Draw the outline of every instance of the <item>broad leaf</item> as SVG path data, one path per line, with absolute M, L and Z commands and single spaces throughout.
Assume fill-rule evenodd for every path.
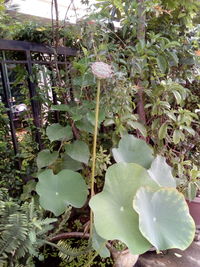
M 166 163 L 166 159 L 163 157 L 158 155 L 154 160 L 151 165 L 151 167 L 148 171 L 148 172 L 152 179 L 158 183 L 158 185 L 162 186 L 163 187 L 172 187 L 176 188 L 176 182 L 172 174 L 172 170 L 170 166 Z
M 195 225 L 193 220 L 189 213 L 188 207 L 183 195 L 179 193 L 176 189 L 170 188 L 172 189 L 163 188 L 156 191 L 152 191 L 149 189 L 144 187 L 139 189 L 135 197 L 133 204 L 134 209 L 138 212 L 139 216 L 139 226 L 140 230 L 146 239 L 155 246 L 157 250 L 164 250 L 174 248 L 178 248 L 184 250 L 190 245 L 193 240 L 195 232 Z
M 157 64 L 161 72 L 164 73 L 166 72 L 168 65 L 167 61 L 165 57 L 161 55 L 160 54 L 157 58 Z
M 87 132 L 88 133 L 93 133 L 94 131 L 94 126 L 90 123 L 86 117 L 85 117 L 80 120 L 75 122 L 76 127 L 80 130 L 83 131 Z
M 46 170 L 38 176 L 39 181 L 36 186 L 36 191 L 40 197 L 40 205 L 45 209 L 53 212 L 57 216 L 61 215 L 65 211 L 67 206 L 70 205 L 74 207 L 79 208 L 83 206 L 87 198 L 87 186 L 83 178 L 79 173 L 68 170 L 63 170 L 55 176 L 51 170 Z
M 89 204 L 94 213 L 94 223 L 97 233 L 103 238 L 107 240 L 112 240 L 117 239 L 125 243 L 133 254 L 140 254 L 149 249 L 151 245 L 142 235 L 139 230 L 138 223 L 138 214 L 133 210 L 132 205 L 133 198 L 137 190 L 142 186 L 151 186 L 154 188 L 158 188 L 158 186 L 149 176 L 147 171 L 142 167 L 133 163 L 118 163 L 108 168 L 105 179 L 105 183 L 103 191 L 92 198 Z
M 93 230 L 92 241 L 92 247 L 98 252 L 100 256 L 104 258 L 109 257 L 110 257 L 110 251 L 107 249 L 106 244 L 106 240 L 100 237 L 97 233 L 95 228 L 95 226 Z
M 73 143 L 66 145 L 65 148 L 66 153 L 73 159 L 80 162 L 87 164 L 89 160 L 90 154 L 88 146 L 85 142 L 77 140 Z
M 91 111 L 87 113 L 86 116 L 88 121 L 94 126 L 95 126 L 95 111 Z M 99 127 L 101 123 L 105 120 L 105 112 L 101 110 L 99 111 L 98 126 Z
M 196 198 L 198 188 L 196 184 L 193 182 L 189 182 L 188 185 L 187 192 L 187 196 L 189 200 L 190 201 L 194 200 L 195 196 Z
M 169 126 L 168 123 L 166 123 L 166 122 L 162 124 L 158 132 L 158 136 L 160 140 L 165 139 L 167 134 L 168 126 Z
M 173 93 L 176 100 L 177 104 L 180 104 L 182 101 L 182 97 L 180 93 L 178 91 L 174 90 L 171 92 Z
M 79 162 L 73 159 L 69 156 L 67 154 L 63 154 L 63 155 L 59 163 L 59 167 L 60 171 L 64 169 L 68 169 L 70 170 L 77 171 L 83 168 L 82 164 Z
M 64 127 L 59 124 L 60 123 L 57 123 L 53 124 L 47 127 L 46 133 L 48 137 L 51 142 L 53 141 L 65 139 L 65 140 L 69 140 L 73 138 L 73 136 L 72 131 L 70 126 L 66 126 Z
M 174 52 L 170 52 L 169 50 L 168 54 L 170 58 L 171 61 L 172 59 L 172 61 L 171 64 L 172 62 L 171 66 L 177 66 L 179 62 L 179 59 L 176 53 Z
M 37 163 L 38 169 L 52 165 L 56 160 L 58 158 L 58 154 L 59 155 L 57 151 L 52 152 L 52 153 L 47 149 L 45 150 L 43 150 L 38 153 L 37 160 L 36 159 Z
M 173 140 L 174 144 L 178 144 L 181 140 L 184 141 L 185 136 L 180 130 L 176 129 L 175 131 L 174 129 L 173 136 Z
M 146 168 L 149 168 L 154 158 L 153 155 L 153 149 L 149 146 L 146 143 L 146 142 L 133 136 L 134 135 L 124 135 L 120 141 L 119 143 L 119 147 L 117 148 L 112 149 L 113 155 L 116 162 L 136 163 Z
M 62 111 L 66 111 L 66 112 L 70 111 L 70 106 L 65 104 L 62 104 L 58 105 L 53 105 L 51 106 L 51 110 Z
M 138 129 L 143 136 L 146 137 L 147 136 L 147 132 L 145 126 L 142 124 L 138 122 L 129 120 L 128 119 L 127 124 L 133 128 L 134 129 Z

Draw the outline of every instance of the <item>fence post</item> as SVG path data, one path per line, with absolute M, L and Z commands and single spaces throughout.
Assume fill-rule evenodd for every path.
M 36 136 L 36 142 L 37 142 L 39 146 L 39 150 L 43 149 L 42 148 L 42 146 L 41 135 L 39 129 L 41 126 L 41 116 L 40 107 L 38 101 L 35 99 L 33 99 L 37 96 L 36 91 L 35 85 L 32 81 L 33 74 L 31 58 L 31 54 L 29 50 L 26 50 L 27 65 L 28 79 L 29 90 L 31 101 L 31 105 L 32 107 L 34 124 L 36 128 L 36 132 L 35 130 Z
M 13 120 L 13 116 L 10 103 L 9 94 L 8 96 L 9 88 L 9 82 L 7 74 L 6 65 L 4 62 L 0 62 L 0 68 L 2 80 L 3 89 L 5 100 L 5 107 L 7 108 L 7 112 L 9 119 L 10 128 L 12 139 L 15 156 L 18 152 L 18 145 L 16 136 L 16 132 Z

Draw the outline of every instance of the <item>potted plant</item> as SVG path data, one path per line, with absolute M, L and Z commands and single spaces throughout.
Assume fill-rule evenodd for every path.
M 117 163 L 107 169 L 103 191 L 92 197 L 89 204 L 94 214 L 94 226 L 97 233 L 104 241 L 109 240 L 119 240 L 125 244 L 131 254 L 141 254 L 148 250 L 153 246 L 159 251 L 174 248 L 178 248 L 184 250 L 190 245 L 193 240 L 195 231 L 195 224 L 191 217 L 184 197 L 176 188 L 176 182 L 172 174 L 171 168 L 166 162 L 165 157 L 159 156 L 153 157 L 153 149 L 142 140 L 136 138 L 132 135 L 124 135 L 120 141 L 118 147 L 112 150 L 114 158 Z
M 178 183 L 178 189 L 185 195 L 186 201 L 187 201 L 190 213 L 194 220 L 197 228 L 198 230 L 200 227 L 200 171 L 196 165 L 191 163 L 191 161 L 185 161 L 182 163 L 182 167 L 184 165 L 185 167 L 182 172 L 181 179 L 177 179 Z

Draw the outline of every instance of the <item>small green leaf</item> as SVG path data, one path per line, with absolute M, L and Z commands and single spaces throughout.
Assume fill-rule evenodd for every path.
M 190 134 L 194 136 L 195 134 L 195 130 L 191 129 L 193 128 L 188 126 L 183 125 L 179 127 L 181 128 L 179 129 L 184 129 L 185 130 Z
M 40 169 L 44 167 L 50 166 L 51 165 L 55 162 L 59 155 L 57 151 L 52 152 L 52 153 L 47 149 L 45 150 L 43 150 L 39 152 L 37 158 L 36 162 L 37 162 L 38 169 Z
M 94 126 L 90 123 L 86 117 L 85 117 L 80 120 L 75 122 L 76 127 L 82 131 L 84 131 L 88 133 L 93 133 L 94 129 Z
M 117 148 L 112 149 L 113 155 L 116 162 L 136 163 L 146 168 L 149 168 L 154 158 L 153 155 L 153 150 L 150 146 L 146 144 L 146 142 L 133 136 L 134 135 L 124 135 L 120 141 L 119 143 L 119 147 Z
M 177 104 L 180 104 L 182 101 L 182 97 L 180 93 L 178 91 L 174 90 L 171 92 L 173 93 L 176 100 Z
M 68 155 L 73 159 L 80 162 L 87 164 L 88 164 L 89 159 L 90 155 L 90 152 L 88 146 L 85 142 L 77 140 L 77 141 L 74 142 L 65 146 L 65 150 Z
M 106 119 L 103 124 L 105 127 L 110 126 L 115 124 L 115 121 L 112 119 Z
M 173 111 L 169 112 L 166 112 L 166 114 L 171 120 L 176 121 L 176 117 L 173 112 Z
M 58 140 L 64 140 L 62 139 L 69 140 L 73 138 L 73 136 L 72 131 L 70 126 L 66 126 L 64 127 L 59 124 L 58 122 L 47 127 L 46 132 L 46 133 L 48 137 L 51 142 Z
M 158 132 L 158 136 L 160 140 L 165 139 L 167 135 L 168 126 L 168 122 L 167 124 L 166 122 L 162 124 Z
M 171 52 L 169 51 L 168 53 L 170 57 L 170 58 L 175 64 L 177 66 L 179 62 L 179 59 L 176 53 L 175 52 Z
M 196 197 L 197 193 L 197 189 L 198 189 L 196 185 L 194 184 L 196 183 L 190 182 L 188 184 L 187 193 L 189 201 L 191 201 Z
M 193 220 L 189 213 L 188 207 L 183 195 L 175 189 L 162 188 L 156 191 L 153 191 L 148 188 L 143 187 L 138 190 L 133 202 L 133 206 L 135 211 L 139 214 L 139 227 L 141 232 L 148 241 L 158 250 L 164 250 L 168 249 L 177 248 L 184 250 L 191 244 L 194 238 L 195 230 L 195 225 Z
M 183 141 L 184 139 L 184 135 L 181 131 L 176 129 L 177 130 L 174 130 L 173 136 L 173 140 L 174 144 L 178 144 L 181 140 Z
M 87 197 L 87 186 L 83 178 L 79 173 L 68 170 L 63 170 L 56 175 L 53 174 L 52 170 L 46 170 L 38 176 L 39 181 L 36 186 L 36 191 L 40 197 L 40 205 L 45 209 L 53 212 L 57 216 L 61 215 L 65 211 L 67 206 L 72 205 L 73 207 L 80 208 L 83 206 L 86 201 Z
M 87 118 L 90 123 L 94 126 L 95 124 L 95 112 L 93 111 L 89 112 L 86 114 L 86 116 Z M 104 111 L 100 111 L 99 114 L 98 125 L 99 127 L 101 123 L 101 121 L 102 123 L 105 118 L 105 113 Z
M 58 105 L 53 105 L 51 106 L 51 110 L 60 111 L 64 111 L 69 112 L 70 110 L 70 106 L 65 104 L 62 104 Z
M 166 72 L 168 65 L 167 61 L 165 57 L 161 55 L 160 54 L 157 58 L 157 64 L 161 72 L 164 73 Z
M 134 129 L 138 129 L 143 136 L 146 137 L 147 136 L 147 132 L 145 126 L 142 124 L 138 122 L 130 120 L 128 120 L 127 123 L 129 125 Z

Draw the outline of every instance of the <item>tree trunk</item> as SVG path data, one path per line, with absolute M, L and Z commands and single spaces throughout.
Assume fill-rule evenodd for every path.
M 138 4 L 138 10 L 137 8 L 138 16 L 137 33 L 137 37 L 138 41 L 140 41 L 145 42 L 146 26 L 146 22 L 145 5 L 145 1 L 147 0 L 137 0 Z M 142 85 L 142 81 L 141 78 L 138 82 L 137 87 L 138 85 L 138 99 L 137 108 L 137 112 L 139 116 L 140 121 L 144 124 L 146 124 L 146 119 L 144 107 L 144 102 L 143 98 L 144 94 L 144 88 Z

